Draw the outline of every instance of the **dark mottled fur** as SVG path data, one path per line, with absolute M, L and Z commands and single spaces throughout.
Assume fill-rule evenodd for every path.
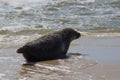
M 79 33 L 76 31 L 70 28 L 67 28 L 57 31 L 54 32 L 43 36 L 40 38 L 38 38 L 38 39 L 28 43 L 22 47 L 17 50 L 17 53 L 22 53 L 24 57 L 27 61 L 28 62 L 35 62 L 40 61 L 54 59 L 62 57 L 60 56 L 65 56 L 69 47 L 71 41 L 80 37 L 81 36 L 80 33 Z

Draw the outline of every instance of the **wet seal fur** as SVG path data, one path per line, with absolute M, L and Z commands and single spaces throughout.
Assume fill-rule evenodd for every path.
M 32 63 L 40 61 L 50 60 L 55 59 L 59 59 L 67 56 L 66 55 L 66 54 L 68 50 L 69 46 L 71 42 L 72 41 L 79 38 L 81 35 L 80 33 L 71 28 L 66 28 L 64 29 L 50 33 L 39 38 L 33 41 L 27 43 L 22 47 L 20 47 L 17 51 L 17 53 L 22 53 L 24 58 L 26 59 L 27 63 Z

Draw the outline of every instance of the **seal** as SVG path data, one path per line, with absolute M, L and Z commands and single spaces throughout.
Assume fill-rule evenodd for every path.
M 18 49 L 17 48 L 17 53 L 19 53 L 23 55 L 23 56 L 26 60 L 26 62 L 36 62 L 48 60 L 63 58 L 61 57 L 66 56 L 66 54 L 69 48 L 71 41 L 72 41 L 79 38 L 82 35 L 79 32 L 71 28 L 66 28 L 61 30 L 55 31 L 53 32 L 45 35 L 37 39 L 27 43 L 23 46 Z

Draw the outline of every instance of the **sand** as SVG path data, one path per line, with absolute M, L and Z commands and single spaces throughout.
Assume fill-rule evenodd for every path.
M 120 78 L 120 57 L 119 59 L 120 55 L 120 38 L 95 38 L 85 37 L 83 38 L 78 41 L 76 41 L 77 44 L 75 48 L 74 46 L 74 50 L 72 46 L 71 48 L 71 53 L 73 50 L 73 52 L 77 51 L 75 52 L 79 52 L 83 54 L 85 58 L 87 58 L 95 60 L 97 64 L 96 65 L 91 67 L 84 70 L 82 71 L 84 72 L 88 74 L 89 74 L 93 75 L 93 79 L 91 80 L 119 80 Z
M 119 59 L 120 53 L 120 38 L 116 37 L 108 38 L 101 38 L 87 37 L 83 37 L 79 39 L 74 41 L 71 45 L 69 49 L 68 53 L 79 53 L 83 54 L 78 56 L 76 55 L 72 55 L 71 58 L 67 59 L 63 59 L 47 61 L 40 62 L 38 63 L 34 66 L 23 66 L 22 64 L 25 62 L 22 56 L 22 55 L 17 54 L 16 51 L 17 48 L 10 48 L 0 49 L 0 80 L 120 80 L 120 57 Z

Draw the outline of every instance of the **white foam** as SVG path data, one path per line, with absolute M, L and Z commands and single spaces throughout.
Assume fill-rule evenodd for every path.
M 39 3 L 39 6 L 45 5 L 49 3 L 53 3 L 55 1 L 53 0 L 0 0 L 0 2 L 8 3 L 13 6 L 24 6 L 22 5 L 32 6 L 30 5 L 34 6 L 34 3 L 37 5 L 36 3 Z M 60 0 L 58 0 L 58 1 L 59 1 Z
M 85 3 L 92 3 L 96 1 L 94 0 L 84 0 L 80 2 L 84 4 Z
M 27 78 L 25 77 L 23 78 L 17 80 L 27 80 Z
M 36 66 L 48 69 L 53 71 L 57 71 L 68 72 L 68 73 L 72 71 L 62 68 L 64 67 L 60 68 L 51 66 L 47 66 L 38 64 L 36 64 Z
M 0 80 L 3 79 L 1 78 L 5 76 L 5 74 L 1 73 L 0 73 Z
M 95 0 L 86 0 L 86 2 L 95 2 Z
M 28 29 L 32 30 L 36 29 L 36 28 L 32 26 L 20 25 L 17 25 L 13 26 L 5 26 L 1 28 L 0 29 L 1 30 L 6 30 L 10 31 L 15 32 L 23 30 L 30 30 Z
M 120 37 L 120 33 L 116 33 L 118 32 L 114 33 L 96 33 L 84 32 L 80 32 L 83 36 L 94 37 Z
M 0 48 L 6 48 L 19 46 L 24 44 L 29 41 L 31 41 L 35 39 L 40 37 L 42 35 L 36 34 L 34 34 L 30 36 L 28 35 L 24 36 L 26 35 L 15 35 L 17 36 L 13 35 L 9 36 L 10 35 L 6 36 L 8 35 L 1 35 L 2 37 L 0 39 Z

